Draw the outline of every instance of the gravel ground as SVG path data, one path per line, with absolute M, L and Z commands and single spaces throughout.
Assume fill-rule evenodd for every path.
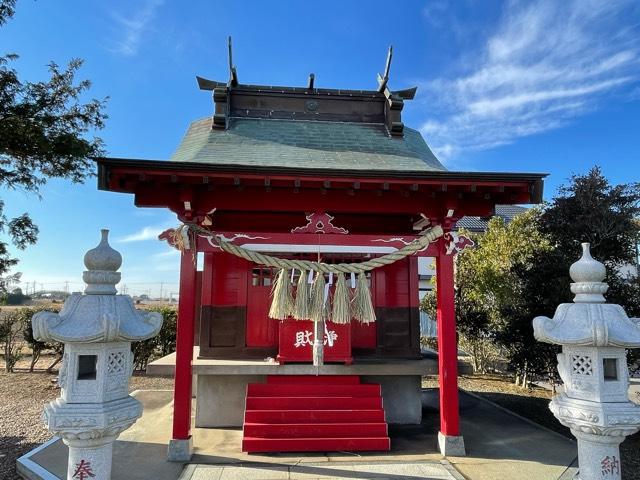
M 569 429 L 560 424 L 547 407 L 553 393 L 545 389 L 538 387 L 523 389 L 514 385 L 510 378 L 494 375 L 475 375 L 473 376 L 460 376 L 459 381 L 460 388 L 472 392 L 537 423 L 571 438 L 575 438 L 570 434 Z M 627 438 L 621 445 L 622 473 L 623 480 L 640 480 L 640 432 Z M 437 387 L 437 377 L 428 377 L 424 379 L 423 386 Z
M 24 371 L 28 365 L 28 358 L 18 364 L 17 373 L 10 373 L 0 372 L 0 479 L 5 480 L 20 479 L 15 470 L 15 463 L 17 458 L 51 438 L 51 434 L 46 430 L 41 421 L 43 406 L 49 401 L 59 396 L 60 391 L 55 382 L 57 374 L 47 374 L 42 370 L 30 373 Z M 173 379 L 156 377 L 147 377 L 143 375 L 135 375 L 130 381 L 130 391 L 141 389 L 173 389 Z M 36 367 L 44 369 L 50 362 L 50 358 L 43 358 Z

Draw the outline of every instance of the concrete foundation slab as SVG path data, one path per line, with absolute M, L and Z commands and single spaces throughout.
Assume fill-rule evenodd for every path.
M 421 387 L 421 381 L 422 377 L 417 375 L 392 376 L 380 375 L 363 375 L 361 378 L 362 383 L 377 383 L 381 385 L 383 401 L 386 419 L 389 424 L 399 425 L 412 424 L 420 424 L 422 420 Z
M 196 398 L 195 426 L 201 428 L 224 427 L 241 427 L 243 423 L 247 385 L 251 383 L 264 383 L 267 375 L 197 375 L 197 390 L 199 394 Z
M 392 359 L 378 360 L 357 359 L 353 365 L 327 364 L 317 367 L 310 364 L 288 364 L 282 365 L 264 360 L 207 359 L 199 358 L 199 348 L 194 346 L 194 356 L 192 361 L 193 373 L 201 375 L 319 375 L 435 375 L 438 370 L 437 358 L 424 358 L 413 360 Z M 148 364 L 147 374 L 162 376 L 175 376 L 175 352 Z
M 464 480 L 456 472 L 447 465 L 436 461 L 430 462 L 412 462 L 402 463 L 392 462 L 360 463 L 340 464 L 336 465 L 324 463 L 317 464 L 309 463 L 291 466 L 286 465 L 268 465 L 257 463 L 250 463 L 232 466 L 194 465 L 186 470 L 179 480 L 247 480 L 251 479 L 270 480 L 307 480 L 330 479 L 393 479 L 450 480 Z
M 296 474 L 308 474 L 307 478 L 326 478 L 373 479 L 394 478 L 393 475 L 377 473 L 366 468 L 376 468 L 383 463 L 395 464 L 404 473 L 411 467 L 405 465 L 420 463 L 421 475 L 398 474 L 395 478 L 438 478 L 430 468 L 443 459 L 437 449 L 438 414 L 427 406 L 423 412 L 422 424 L 390 427 L 392 451 L 385 453 L 364 453 L 356 455 L 347 452 L 260 454 L 247 454 L 240 451 L 242 432 L 240 428 L 193 428 L 194 464 L 207 464 L 207 475 L 193 478 L 220 479 L 226 467 L 229 475 L 236 474 L 231 468 L 252 465 L 244 470 L 243 480 L 262 479 L 256 466 L 281 471 L 278 467 L 287 467 Z M 462 430 L 465 440 L 468 457 L 452 457 L 448 459 L 453 466 L 442 464 L 453 477 L 460 479 L 453 467 L 463 473 L 468 480 L 508 480 L 512 479 L 545 480 L 551 478 L 564 478 L 573 471 L 570 466 L 577 454 L 575 443 L 511 415 L 489 403 L 461 394 Z M 176 480 L 183 474 L 182 480 L 189 480 L 201 465 L 191 465 L 183 472 L 183 464 L 168 462 L 166 456 L 171 433 L 172 391 L 140 391 L 133 393 L 144 405 L 144 414 L 132 427 L 124 432 L 114 445 L 114 463 L 112 480 Z M 66 478 L 67 447 L 60 441 L 55 441 L 38 450 L 30 452 L 28 460 L 19 470 L 28 479 L 55 479 Z M 52 473 L 53 477 L 44 477 L 35 473 L 37 469 Z

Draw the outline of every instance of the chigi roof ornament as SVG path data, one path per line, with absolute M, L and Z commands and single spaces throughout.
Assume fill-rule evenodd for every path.
M 383 75 L 377 74 L 377 89 L 362 90 L 317 88 L 315 84 L 315 74 L 311 73 L 305 87 L 291 87 L 241 84 L 238 79 L 237 69 L 233 62 L 232 41 L 228 36 L 228 59 L 229 79 L 226 83 L 196 76 L 200 89 L 213 91 L 214 111 L 212 126 L 213 130 L 226 130 L 230 128 L 230 118 L 284 119 L 291 120 L 312 120 L 328 122 L 344 122 L 385 125 L 388 135 L 395 137 L 404 137 L 404 125 L 401 120 L 401 112 L 404 106 L 404 100 L 412 100 L 415 96 L 417 87 L 393 91 L 388 87 L 393 50 L 393 46 L 389 47 Z

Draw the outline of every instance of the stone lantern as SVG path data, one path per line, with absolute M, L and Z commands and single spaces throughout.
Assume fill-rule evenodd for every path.
M 570 274 L 575 283 L 571 283 L 571 291 L 575 294 L 574 303 L 562 304 L 557 308 L 553 319 L 538 317 L 533 320 L 534 335 L 537 340 L 549 343 L 562 345 L 562 353 L 558 354 L 558 370 L 564 385 L 564 392 L 554 397 L 550 404 L 550 409 L 563 425 L 567 426 L 578 440 L 579 468 L 577 479 L 586 480 L 621 479 L 619 444 L 627 437 L 640 429 L 640 407 L 628 400 L 629 378 L 625 348 L 640 348 L 640 328 L 639 319 L 629 319 L 621 306 L 605 303 L 604 295 L 609 286 L 602 282 L 607 274 L 604 265 L 591 257 L 588 243 L 582 243 L 583 253 L 581 259 L 571 266 Z
M 119 434 L 131 426 L 142 415 L 142 406 L 139 401 L 128 395 L 129 379 L 132 373 L 133 361 L 130 342 L 148 339 L 158 333 L 162 324 L 162 315 L 156 312 L 140 312 L 135 309 L 131 298 L 126 295 L 117 295 L 115 286 L 120 280 L 121 255 L 108 245 L 108 230 L 102 230 L 102 239 L 99 245 L 85 254 L 84 261 L 86 268 L 83 278 L 87 285 L 84 294 L 74 293 L 66 301 L 60 313 L 40 312 L 33 317 L 33 336 L 40 341 L 56 341 L 64 343 L 64 353 L 58 381 L 62 389 L 61 396 L 44 407 L 43 419 L 49 430 L 60 437 L 69 448 L 67 480 L 101 480 L 110 478 L 113 443 Z

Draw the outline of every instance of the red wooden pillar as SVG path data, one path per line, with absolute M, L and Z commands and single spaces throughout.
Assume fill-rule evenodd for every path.
M 457 346 L 455 312 L 454 271 L 454 258 L 453 253 L 447 255 L 445 238 L 441 237 L 438 241 L 438 255 L 436 259 L 438 350 L 440 403 L 440 430 L 438 435 L 440 450 L 443 455 L 465 455 L 463 439 L 460 435 L 458 388 L 457 381 Z
M 173 429 L 168 451 L 168 460 L 173 461 L 189 461 L 192 453 L 192 439 L 190 434 L 192 394 L 192 366 L 196 295 L 196 267 L 193 250 L 184 250 L 181 255 L 179 300 L 177 324 L 176 357 L 173 415 Z

